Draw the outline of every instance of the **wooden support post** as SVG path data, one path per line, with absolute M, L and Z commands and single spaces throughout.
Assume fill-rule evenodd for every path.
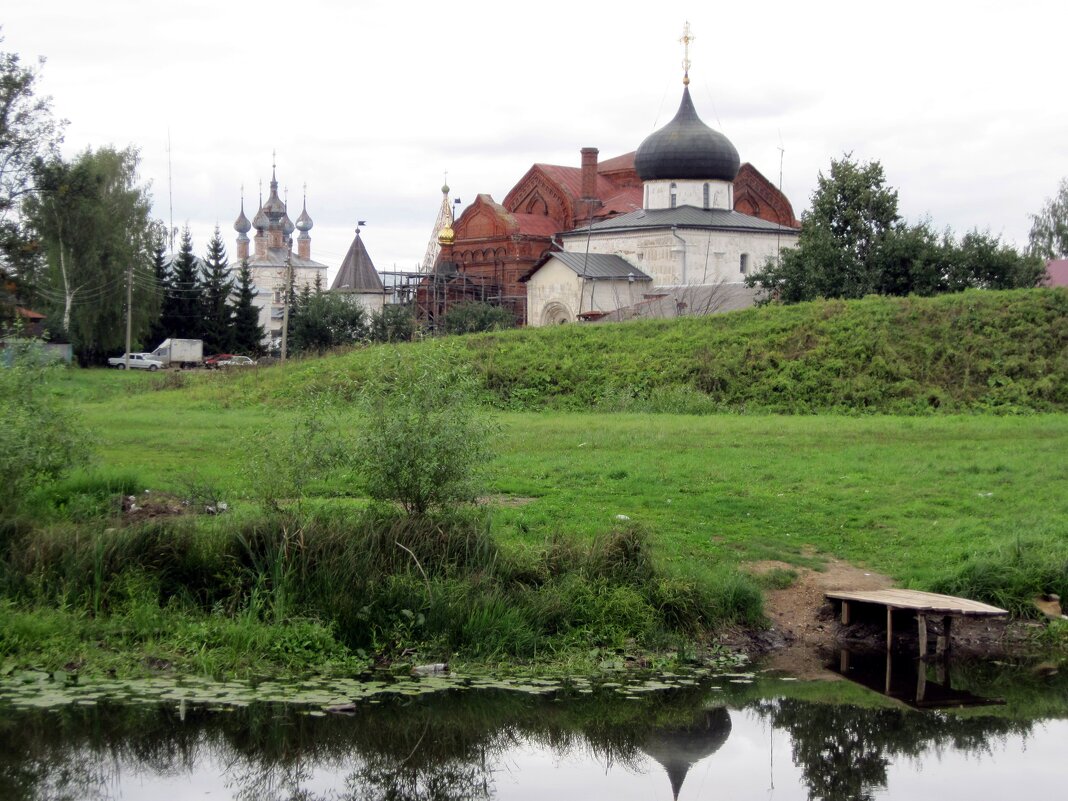
M 850 653 L 848 650 L 842 649 L 840 652 L 840 663 L 839 667 L 840 671 L 843 675 L 847 673 L 849 669 L 850 659 L 849 660 Z
M 843 599 L 841 609 L 841 623 L 843 626 L 851 624 L 851 615 L 850 602 Z
M 916 702 L 919 704 L 923 702 L 925 698 L 925 694 L 927 677 L 927 664 L 922 658 L 916 662 L 917 670 Z
M 889 648 L 886 653 L 885 687 L 884 693 L 889 697 L 891 693 L 892 681 L 892 655 Z
M 919 656 L 920 660 L 926 659 L 928 646 L 927 635 L 928 635 L 927 626 L 927 619 L 925 614 L 921 613 L 917 615 L 919 646 Z
M 952 635 L 952 628 L 953 618 L 947 615 L 943 619 L 943 636 L 945 643 L 944 642 L 943 656 L 948 657 L 952 650 L 952 643 L 951 639 Z
M 892 649 L 893 635 L 893 608 L 889 606 L 887 608 L 887 622 L 886 645 L 886 649 L 888 652 Z

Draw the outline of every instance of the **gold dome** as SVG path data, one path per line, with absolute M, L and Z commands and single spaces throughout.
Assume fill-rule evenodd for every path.
M 437 238 L 438 243 L 442 245 L 453 245 L 455 240 L 455 235 L 454 231 L 450 225 L 447 225 L 439 231 Z

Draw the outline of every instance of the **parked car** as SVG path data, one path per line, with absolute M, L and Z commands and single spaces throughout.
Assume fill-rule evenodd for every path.
M 157 371 L 165 366 L 161 361 L 152 358 L 152 354 L 146 353 L 129 353 L 129 367 L 132 369 L 146 369 L 150 371 Z M 108 359 L 109 366 L 119 369 L 125 369 L 126 365 L 126 355 L 118 357 L 113 357 Z
M 222 354 L 216 354 L 206 357 L 203 361 L 204 367 L 211 369 L 215 369 L 219 367 L 221 362 L 235 358 L 235 354 L 224 353 Z
M 218 362 L 218 367 L 235 367 L 254 366 L 258 363 L 249 357 L 240 355 L 233 355 L 228 359 Z

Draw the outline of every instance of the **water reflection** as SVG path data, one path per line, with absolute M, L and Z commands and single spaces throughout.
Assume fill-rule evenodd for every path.
M 1025 744 L 1068 733 L 1068 724 L 1041 720 L 1067 717 L 1068 681 L 1058 674 L 1029 672 L 1010 686 L 986 666 L 955 675 L 954 688 L 1008 698 L 1001 717 L 912 711 L 899 705 L 867 707 L 800 698 L 827 688 L 772 683 L 704 685 L 627 697 L 610 692 L 540 696 L 494 691 L 456 691 L 360 704 L 351 716 L 313 716 L 284 704 L 256 704 L 224 712 L 165 704 L 69 706 L 57 711 L 0 709 L 0 799 L 204 798 L 323 801 L 569 798 L 614 799 L 767 798 L 768 785 L 777 787 L 774 799 L 842 800 L 916 798 L 898 792 L 892 778 L 915 759 L 928 782 L 965 760 L 992 760 L 1002 771 L 1030 775 L 1027 791 L 1039 797 L 1059 797 L 1061 780 L 1040 778 L 1059 773 L 1060 762 L 1052 761 L 1048 775 Z M 953 779 L 961 797 L 984 798 L 982 786 L 969 787 L 968 771 Z M 1047 731 L 1047 738 L 1034 738 L 1035 726 Z
M 947 658 L 929 661 L 915 658 L 899 652 L 881 651 L 855 652 L 842 648 L 826 668 L 870 689 L 918 709 L 929 709 L 1004 704 L 1003 699 L 983 696 L 953 686 L 954 663 Z
M 661 728 L 653 731 L 640 749 L 662 766 L 668 775 L 674 799 L 678 799 L 682 785 L 691 767 L 696 763 L 714 754 L 726 741 L 731 731 L 731 719 L 727 709 L 721 707 L 699 712 L 691 722 L 682 726 Z

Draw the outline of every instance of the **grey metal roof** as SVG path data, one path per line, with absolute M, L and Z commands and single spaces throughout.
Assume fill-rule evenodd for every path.
M 590 254 L 564 251 L 551 253 L 548 258 L 556 258 L 579 275 L 591 280 L 615 279 L 620 280 L 631 279 L 637 281 L 652 281 L 651 277 L 629 263 L 617 255 L 601 254 Z
M 676 179 L 717 180 L 734 181 L 740 166 L 740 158 L 736 149 L 726 136 L 706 125 L 698 116 L 686 86 L 677 115 L 664 127 L 648 136 L 636 150 L 634 165 L 641 180 Z
M 742 231 L 781 232 L 794 233 L 798 230 L 756 217 L 725 209 L 703 209 L 687 205 L 669 209 L 642 209 L 592 224 L 592 230 L 597 232 L 626 229 L 685 227 Z M 566 237 L 585 233 L 588 229 L 584 227 L 567 232 Z
M 330 288 L 331 291 L 359 293 L 377 293 L 381 294 L 385 292 L 384 286 L 362 241 L 357 233 Z
M 309 268 L 326 269 L 327 265 L 318 262 L 310 259 L 303 259 L 287 248 L 268 247 L 263 257 L 252 253 L 247 260 L 249 268 L 264 268 L 277 267 L 281 268 L 285 266 L 287 257 L 289 258 L 291 266 L 295 268 Z

